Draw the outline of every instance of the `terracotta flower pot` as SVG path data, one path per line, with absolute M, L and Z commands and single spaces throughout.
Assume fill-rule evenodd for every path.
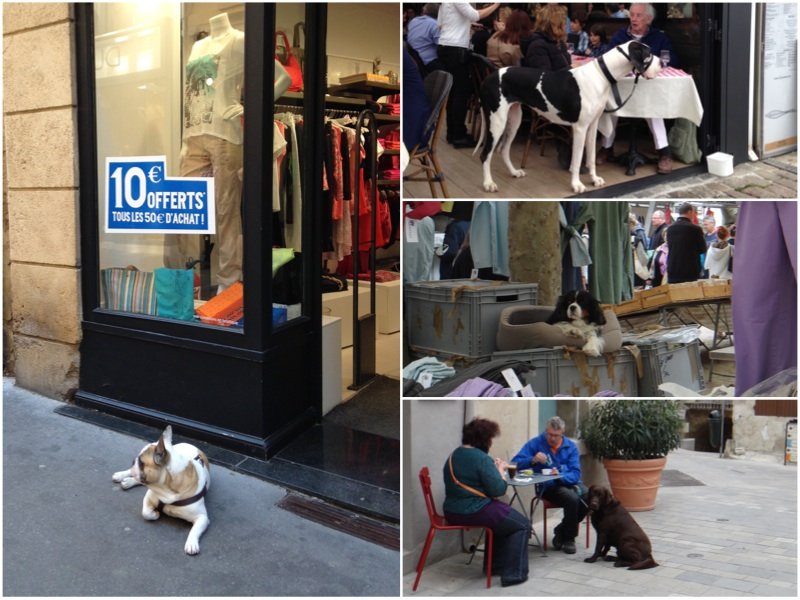
M 660 482 L 661 473 L 666 465 L 666 457 L 653 459 L 635 460 L 603 459 L 613 494 L 628 511 L 636 512 L 654 510 L 656 501 L 656 496 Z

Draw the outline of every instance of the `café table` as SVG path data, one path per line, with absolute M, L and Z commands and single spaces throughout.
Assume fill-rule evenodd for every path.
M 666 119 L 685 118 L 697 126 L 701 124 L 704 110 L 693 77 L 679 68 L 669 67 L 662 69 L 656 77 L 648 80 L 640 76 L 637 84 L 633 72 L 618 81 L 618 91 L 623 102 L 630 97 L 623 107 L 612 113 L 603 113 L 597 129 L 604 135 L 610 135 L 613 130 L 611 114 L 621 117 L 642 118 L 659 118 Z M 596 59 L 573 58 L 573 68 L 580 67 Z M 605 110 L 612 110 L 618 107 L 611 94 Z M 635 142 L 632 136 L 630 152 L 635 152 Z M 635 165 L 632 173 L 629 167 L 628 175 L 635 175 Z
M 534 486 L 534 496 L 541 501 L 539 484 L 560 479 L 561 479 L 561 474 L 551 475 L 536 474 L 529 476 L 525 476 L 518 473 L 516 477 L 508 481 L 509 485 L 513 488 L 514 492 L 508 504 L 513 505 L 515 498 L 521 507 L 521 513 L 524 515 L 529 513 L 523 503 L 519 493 L 519 489 Z M 541 542 L 531 522 L 531 533 L 539 547 L 544 548 Z

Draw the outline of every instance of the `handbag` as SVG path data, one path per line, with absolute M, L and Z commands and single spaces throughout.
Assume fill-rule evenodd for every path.
M 139 271 L 136 267 L 131 266 L 124 268 L 114 267 L 101 270 L 101 307 L 109 310 L 142 314 L 155 315 L 157 311 L 156 297 L 153 272 Z
M 303 74 L 297 59 L 292 52 L 292 49 L 289 44 L 288 38 L 284 31 L 275 31 L 275 58 L 281 62 L 291 79 L 291 84 L 288 89 L 288 91 L 298 92 L 303 90 Z
M 157 303 L 157 314 L 161 317 L 190 321 L 194 320 L 194 271 L 190 269 L 186 270 L 179 269 L 159 268 L 155 270 L 155 284 Z
M 304 22 L 299 22 L 294 25 L 292 44 L 292 52 L 297 59 L 302 73 L 304 74 L 305 70 L 305 61 L 304 48 L 300 41 L 300 32 L 302 29 L 303 45 L 305 41 L 306 35 Z

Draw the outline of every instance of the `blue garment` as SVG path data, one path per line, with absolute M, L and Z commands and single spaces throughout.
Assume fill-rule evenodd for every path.
M 590 57 L 594 58 L 598 58 L 604 54 L 609 50 L 609 45 L 606 43 L 602 43 L 598 46 L 591 46 L 591 52 Z
M 562 444 L 554 455 L 547 440 L 546 431 L 542 433 L 525 444 L 511 461 L 517 463 L 518 469 L 532 468 L 535 472 L 540 473 L 542 468 L 556 467 L 561 476 L 560 480 L 546 482 L 542 484 L 542 489 L 546 490 L 559 484 L 569 486 L 582 484 L 581 477 L 580 454 L 576 443 L 565 436 L 562 440 Z M 540 451 L 551 458 L 552 466 L 532 462 L 532 458 Z
M 437 20 L 427 15 L 424 15 L 413 18 L 408 24 L 406 41 L 413 49 L 417 51 L 425 66 L 437 59 L 437 48 L 439 40 L 440 30 Z
M 452 453 L 452 461 L 453 471 L 459 482 L 484 494 L 483 498 L 455 483 L 450 472 L 449 457 L 443 466 L 443 478 L 445 486 L 445 500 L 443 504 L 444 513 L 469 514 L 477 512 L 492 502 L 492 499 L 505 495 L 508 485 L 499 472 L 493 459 L 485 452 L 477 448 L 461 446 Z
M 670 66 L 674 67 L 678 67 L 678 57 L 671 44 L 670 40 L 663 31 L 650 27 L 648 31 L 639 41 L 649 46 L 653 55 L 659 57 L 662 50 L 668 50 L 670 53 Z M 623 44 L 629 41 L 636 39 L 630 32 L 630 28 L 624 28 L 617 31 L 609 42 L 609 49 Z
M 424 357 L 413 362 L 404 367 L 402 373 L 403 379 L 419 380 L 423 373 L 430 373 L 432 378 L 432 383 L 436 383 L 455 376 L 455 369 L 440 361 L 434 357 Z
M 427 281 L 431 279 L 434 252 L 435 234 L 435 225 L 431 217 L 425 217 L 417 221 L 417 241 L 408 241 L 406 232 L 403 236 L 402 244 L 403 258 L 402 265 L 403 271 L 403 282 Z M 403 226 L 408 227 L 406 218 Z
M 589 37 L 586 31 L 582 31 L 578 34 L 579 38 L 575 50 L 576 55 L 581 56 L 585 56 L 585 52 L 588 47 L 589 43 Z
M 403 51 L 402 108 L 402 129 L 403 143 L 409 152 L 415 149 L 418 144 L 428 142 L 424 139 L 425 127 L 431 111 L 425 92 L 423 79 L 417 65 L 405 47 Z
M 474 205 L 470 231 L 470 246 L 474 265 L 477 269 L 491 267 L 494 274 L 510 277 L 508 242 L 509 211 L 507 202 L 487 201 L 475 201 Z

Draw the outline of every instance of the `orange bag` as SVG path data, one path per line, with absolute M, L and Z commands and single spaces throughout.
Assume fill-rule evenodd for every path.
M 237 282 L 218 295 L 212 298 L 204 304 L 196 309 L 196 312 L 199 317 L 201 322 L 214 325 L 230 326 L 234 324 L 243 317 L 243 283 Z

